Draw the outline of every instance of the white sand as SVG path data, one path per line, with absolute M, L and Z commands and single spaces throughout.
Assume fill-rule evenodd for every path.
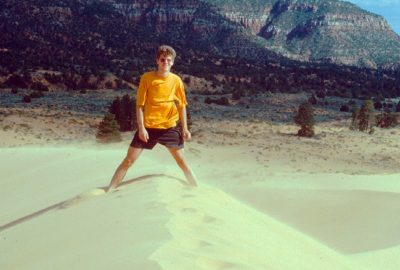
M 0 148 L 0 267 L 5 270 L 36 269 L 172 269 L 177 270 L 196 269 L 294 269 L 396 269 L 400 263 L 400 238 L 397 233 L 400 226 L 400 186 L 396 181 L 399 175 L 351 175 L 340 173 L 299 173 L 288 168 L 279 170 L 255 162 L 255 155 L 240 145 L 213 149 L 193 142 L 187 145 L 187 157 L 198 177 L 200 186 L 194 189 L 186 185 L 183 176 L 165 149 L 158 147 L 151 152 L 145 152 L 128 172 L 122 185 L 114 192 L 104 194 L 102 190 L 108 183 L 115 169 L 125 155 L 128 142 L 108 146 L 82 145 L 59 147 L 41 146 Z

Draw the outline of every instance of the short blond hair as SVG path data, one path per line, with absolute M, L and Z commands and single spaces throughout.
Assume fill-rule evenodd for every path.
M 171 46 L 166 45 L 162 45 L 158 47 L 156 56 L 158 60 L 161 56 L 171 56 L 172 58 L 172 60 L 174 60 L 176 56 L 176 52 L 175 51 Z

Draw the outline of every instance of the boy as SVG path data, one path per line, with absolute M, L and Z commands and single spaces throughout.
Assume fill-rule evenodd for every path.
M 188 140 L 192 137 L 187 126 L 186 107 L 187 103 L 185 95 L 183 83 L 179 76 L 169 71 L 173 65 L 176 54 L 174 49 L 169 46 L 163 45 L 158 48 L 156 58 L 157 70 L 146 73 L 142 75 L 137 93 L 136 112 L 138 128 L 131 143 L 125 158 L 117 169 L 106 191 L 108 191 L 118 186 L 124 177 L 128 169 L 137 159 L 144 149 L 151 149 L 158 143 L 162 144 L 167 147 L 170 152 L 183 172 L 189 184 L 193 186 L 197 186 L 196 180 L 194 174 L 188 166 L 184 157 L 184 140 Z M 179 119 L 181 123 L 181 131 L 176 126 L 176 124 Z

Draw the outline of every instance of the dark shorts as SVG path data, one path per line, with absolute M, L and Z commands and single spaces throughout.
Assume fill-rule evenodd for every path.
M 173 128 L 164 129 L 146 128 L 150 139 L 146 142 L 142 141 L 139 137 L 139 132 L 137 129 L 130 145 L 132 147 L 138 148 L 151 149 L 158 143 L 159 143 L 169 148 L 173 148 L 180 149 L 184 147 L 184 142 L 181 131 L 175 127 L 171 127 Z

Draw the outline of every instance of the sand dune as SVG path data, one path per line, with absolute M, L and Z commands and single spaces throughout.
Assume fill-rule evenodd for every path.
M 374 250 L 378 250 L 400 245 L 400 219 L 396 217 L 400 210 L 400 193 L 357 190 L 316 190 L 294 189 L 278 189 L 262 188 L 254 189 L 242 188 L 235 193 L 242 192 L 244 199 L 264 212 L 312 236 L 341 253 L 346 254 L 354 254 Z
M 17 147 L 0 149 L 0 159 L 3 165 L 0 174 L 1 187 L 0 202 L 0 264 L 2 269 L 167 269 L 280 269 L 384 269 L 394 269 L 399 262 L 399 238 L 397 234 L 400 222 L 397 216 L 400 197 L 394 175 L 370 177 L 330 174 L 268 173 L 256 169 L 253 160 L 243 161 L 250 163 L 234 167 L 236 153 L 244 150 L 231 148 L 224 152 L 212 151 L 201 145 L 189 144 L 187 154 L 201 182 L 197 189 L 186 185 L 182 174 L 162 146 L 143 154 L 116 191 L 104 194 L 104 188 L 126 152 L 125 147 L 83 145 L 75 147 Z

